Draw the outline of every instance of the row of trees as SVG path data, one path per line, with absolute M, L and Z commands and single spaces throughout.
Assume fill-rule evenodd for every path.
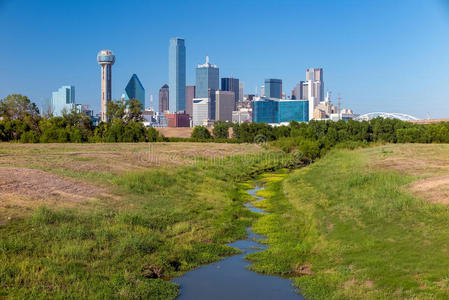
M 56 142 L 134 142 L 159 141 L 164 139 L 154 128 L 145 128 L 142 123 L 143 119 L 141 112 L 143 108 L 141 103 L 137 99 L 132 99 L 126 102 L 122 101 L 113 101 L 108 104 L 108 123 L 99 123 L 99 126 L 94 126 L 90 118 L 84 114 L 75 110 L 67 111 L 63 111 L 61 116 L 54 116 L 50 115 L 43 117 L 40 116 L 37 106 L 26 97 L 21 95 L 10 95 L 0 101 L 0 140 L 5 141 L 17 141 L 29 143 L 43 142 L 47 143 Z
M 449 123 L 440 123 L 423 125 L 392 119 L 377 118 L 370 121 L 313 121 L 306 123 L 291 122 L 288 126 L 273 127 L 263 123 L 239 124 L 233 124 L 226 122 L 217 122 L 211 133 L 207 128 L 199 126 L 195 127 L 191 136 L 192 140 L 210 140 L 235 142 L 260 143 L 274 141 L 285 150 L 289 151 L 299 145 L 301 141 L 308 141 L 319 146 L 320 152 L 342 143 L 363 143 L 378 142 L 401 143 L 449 143 Z M 94 126 L 90 118 L 75 110 L 63 112 L 62 116 L 51 116 L 41 117 L 37 106 L 26 97 L 21 95 L 10 95 L 0 101 L 0 140 L 5 141 L 38 142 L 149 142 L 169 140 L 160 135 L 154 128 L 145 128 L 142 122 L 142 105 L 138 100 L 134 99 L 127 101 L 113 101 L 108 104 L 108 122 Z M 232 137 L 228 134 L 232 127 Z

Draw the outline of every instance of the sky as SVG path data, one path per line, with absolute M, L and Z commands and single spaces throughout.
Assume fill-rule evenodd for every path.
M 379 111 L 407 113 L 420 118 L 449 118 L 449 0 L 275 0 L 228 0 L 224 1 L 182 0 L 148 1 L 48 0 L 31 1 L 0 0 L 0 98 L 16 93 L 26 95 L 34 102 L 40 104 L 62 85 L 74 85 L 76 90 L 76 103 L 88 104 L 98 113 L 100 105 L 100 68 L 96 61 L 96 54 L 103 49 L 110 49 L 116 54 L 116 61 L 112 72 L 112 96 L 118 100 L 133 73 L 137 74 L 146 90 L 146 106 L 150 105 L 150 92 L 154 94 L 154 107 L 157 107 L 159 87 L 168 82 L 168 47 L 170 37 L 181 37 L 185 39 L 187 56 L 187 84 L 195 84 L 195 66 L 204 63 L 206 54 L 220 69 L 220 77 L 235 77 L 245 84 L 245 93 L 254 93 L 257 86 L 262 86 L 265 78 L 279 78 L 283 80 L 283 91 L 289 95 L 295 84 L 304 79 L 306 69 L 312 67 L 324 67 L 325 90 L 332 92 L 334 103 L 340 93 L 343 108 L 351 108 L 357 114 Z

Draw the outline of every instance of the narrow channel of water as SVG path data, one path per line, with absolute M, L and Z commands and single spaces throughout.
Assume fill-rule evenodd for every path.
M 246 239 L 233 242 L 227 245 L 240 249 L 241 253 L 224 259 L 218 262 L 203 266 L 187 273 L 173 280 L 173 282 L 180 284 L 180 295 L 177 299 L 207 300 L 212 299 L 216 300 L 223 299 L 255 299 L 259 300 L 266 299 L 303 299 L 300 295 L 296 294 L 294 289 L 291 284 L 290 280 L 276 276 L 263 275 L 248 270 L 249 262 L 245 260 L 245 256 L 250 253 L 262 251 L 266 249 L 265 245 L 257 242 L 257 240 L 264 239 L 264 237 L 254 233 L 251 228 L 247 228 L 248 235 Z M 256 192 L 262 188 L 256 187 L 246 192 L 260 201 L 264 199 L 257 196 Z M 253 206 L 252 204 L 248 203 L 244 205 L 254 212 L 261 213 L 267 213 L 262 210 Z

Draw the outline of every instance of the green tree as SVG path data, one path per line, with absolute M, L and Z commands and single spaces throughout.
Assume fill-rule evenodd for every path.
M 12 94 L 14 95 L 9 95 L 5 98 L 0 100 L 0 116 L 5 119 L 12 120 L 24 120 L 26 116 L 32 116 L 38 118 L 39 116 L 39 111 L 35 103 L 32 103 L 28 97 L 18 94 Z
M 226 122 L 222 121 L 218 121 L 214 124 L 213 133 L 214 138 L 219 139 L 227 139 L 229 136 L 229 124 Z
M 116 119 L 123 120 L 126 114 L 126 106 L 124 101 L 122 100 L 117 100 L 115 101 L 111 101 L 107 103 L 107 114 L 106 112 L 107 119 L 109 123 Z
M 202 126 L 195 126 L 194 130 L 192 131 L 191 138 L 198 139 L 211 139 L 212 137 L 209 131 L 206 127 Z
M 127 103 L 127 112 L 125 116 L 125 121 L 126 123 L 133 122 L 143 122 L 144 118 L 143 117 L 142 112 L 144 108 L 141 102 L 134 98 L 130 99 Z

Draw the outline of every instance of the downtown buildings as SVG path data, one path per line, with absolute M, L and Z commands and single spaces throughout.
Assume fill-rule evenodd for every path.
M 125 100 L 136 99 L 142 104 L 142 109 L 146 108 L 145 107 L 145 90 L 142 84 L 136 74 L 133 74 L 127 85 L 125 89 Z
M 57 90 L 59 91 L 52 92 L 52 96 L 46 105 L 44 113 L 47 114 L 51 114 L 54 116 L 62 116 L 64 112 L 69 113 L 76 107 L 75 98 L 75 86 L 63 86 Z
M 209 57 L 207 55 L 205 64 L 199 65 L 196 69 L 196 98 L 203 98 L 208 97 L 209 90 L 213 90 L 213 92 L 219 90 L 219 68 L 215 65 L 211 65 L 209 61 Z
M 291 121 L 304 122 L 309 122 L 309 102 L 306 100 L 292 100 L 269 98 L 264 97 L 252 102 L 252 122 L 262 122 L 272 124 L 276 124 L 287 123 Z
M 169 44 L 169 86 L 170 90 L 169 97 L 169 108 L 170 112 L 185 111 L 186 107 L 186 52 L 185 43 L 184 39 L 180 38 L 171 38 Z
M 165 84 L 160 88 L 159 93 L 159 112 L 162 113 L 169 110 L 169 86 L 166 84 Z

